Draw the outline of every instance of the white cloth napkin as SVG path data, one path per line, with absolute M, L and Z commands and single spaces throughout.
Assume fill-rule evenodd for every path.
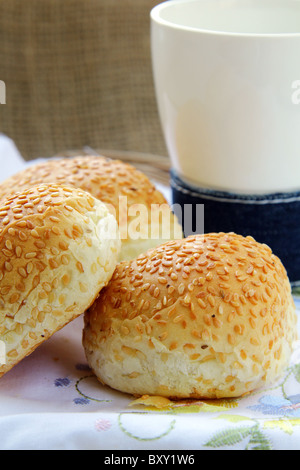
M 0 133 L 0 182 L 22 170 L 28 166 L 44 161 L 45 159 L 41 158 L 33 161 L 26 162 L 23 158 L 13 140 L 5 135 Z
M 102 449 L 111 462 L 117 450 L 130 450 L 134 456 L 134 450 L 173 450 L 182 454 L 179 458 L 187 458 L 187 450 L 191 455 L 198 450 L 242 450 L 249 449 L 300 450 L 300 353 L 297 349 L 286 373 L 276 384 L 241 399 L 171 403 L 167 409 L 154 409 L 144 406 L 130 406 L 134 397 L 114 391 L 100 384 L 88 368 L 81 342 L 83 319 L 79 317 L 44 343 L 32 354 L 21 362 L 0 380 L 0 450 L 93 450 Z M 27 166 L 11 139 L 0 135 L 0 152 L 1 180 Z M 296 307 L 300 310 L 300 301 L 296 300 Z
M 0 134 L 0 169 L 1 167 L 0 177 L 1 181 L 11 176 L 17 172 L 22 170 L 25 166 L 25 163 L 22 157 L 13 141 L 9 138 L 2 134 Z

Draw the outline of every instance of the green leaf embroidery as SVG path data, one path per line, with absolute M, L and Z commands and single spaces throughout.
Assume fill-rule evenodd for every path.
M 272 446 L 268 439 L 265 436 L 260 430 L 258 426 L 254 426 L 252 429 L 251 437 L 249 442 L 246 448 L 248 450 L 272 450 Z
M 252 427 L 246 426 L 248 427 L 240 427 L 226 430 L 216 433 L 213 438 L 204 445 L 210 447 L 217 448 L 225 446 L 232 446 L 240 442 L 252 433 Z

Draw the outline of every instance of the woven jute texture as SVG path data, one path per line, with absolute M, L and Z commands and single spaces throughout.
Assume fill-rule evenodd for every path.
M 85 146 L 141 152 L 163 155 L 167 154 L 160 124 L 155 96 L 151 63 L 150 36 L 150 10 L 161 1 L 144 0 L 0 0 L 0 79 L 6 83 L 6 105 L 0 105 L 0 131 L 12 138 L 25 159 L 51 156 L 68 149 L 79 149 Z

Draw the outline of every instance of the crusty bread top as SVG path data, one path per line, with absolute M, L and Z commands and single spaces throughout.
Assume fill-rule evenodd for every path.
M 119 257 L 119 261 L 136 257 L 141 253 L 170 239 L 183 238 L 182 229 L 176 217 L 172 212 L 164 196 L 149 179 L 146 175 L 128 163 L 99 156 L 79 156 L 74 158 L 50 159 L 45 162 L 39 163 L 29 167 L 0 184 L 0 200 L 10 195 L 39 184 L 48 183 L 62 184 L 74 188 L 79 188 L 88 192 L 94 197 L 105 203 L 110 211 L 115 217 L 118 223 L 122 245 Z M 154 207 L 162 208 L 163 222 L 158 218 L 152 216 L 152 211 Z M 139 216 L 139 207 L 143 208 L 142 217 Z M 137 227 L 132 233 L 131 228 L 136 223 Z
M 85 316 L 84 344 L 92 367 L 101 380 L 118 389 L 137 394 L 162 394 L 166 396 L 205 397 L 238 396 L 267 381 L 272 381 L 287 365 L 297 333 L 296 325 L 297 319 L 289 281 L 284 267 L 268 246 L 258 243 L 251 237 L 244 237 L 231 233 L 211 233 L 169 242 L 140 256 L 135 260 L 118 264 L 112 279 Z M 127 351 L 133 351 L 132 361 L 126 358 Z
M 84 191 L 53 184 L 45 184 L 22 191 L 0 203 L 0 338 L 6 345 L 7 363 L 0 367 L 0 376 L 7 371 L 57 330 L 82 313 L 91 305 L 103 286 L 109 281 L 116 266 L 120 245 L 116 220 L 110 213 L 105 205 Z
M 79 188 L 88 192 L 93 196 L 107 204 L 114 206 L 117 212 L 117 219 L 118 221 L 119 196 L 127 196 L 129 206 L 138 203 L 144 203 L 148 208 L 152 204 L 165 204 L 166 200 L 147 176 L 129 164 L 118 160 L 114 160 L 101 156 L 79 156 L 74 158 L 54 159 L 50 159 L 46 161 L 29 167 L 6 180 L 0 186 L 0 200 L 9 195 L 21 190 L 45 183 L 55 183 L 67 186 Z

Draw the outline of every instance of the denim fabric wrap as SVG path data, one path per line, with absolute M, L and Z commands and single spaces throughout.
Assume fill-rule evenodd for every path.
M 185 182 L 172 170 L 171 175 L 171 181 L 173 204 L 180 206 L 184 218 L 184 208 L 186 204 L 192 205 L 194 210 L 197 204 L 204 204 L 204 232 L 234 232 L 245 236 L 250 235 L 257 241 L 269 245 L 274 253 L 280 258 L 286 269 L 292 286 L 300 283 L 300 192 L 278 193 L 259 195 L 249 195 L 206 189 L 190 185 Z M 184 225 L 185 236 L 192 234 L 186 232 Z

